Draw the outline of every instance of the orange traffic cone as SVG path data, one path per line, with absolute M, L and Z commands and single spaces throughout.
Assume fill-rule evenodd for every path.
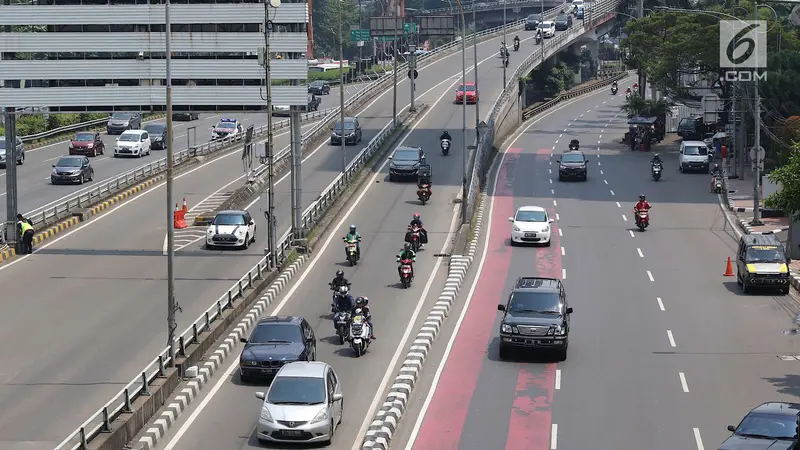
M 185 197 L 183 199 L 183 205 L 182 209 L 184 212 L 188 212 L 188 210 L 187 201 Z
M 725 276 L 734 276 L 734 275 L 731 258 L 729 256 L 727 259 L 726 269 L 724 275 Z

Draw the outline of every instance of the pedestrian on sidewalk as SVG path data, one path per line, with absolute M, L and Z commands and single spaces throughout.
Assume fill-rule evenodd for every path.
M 18 225 L 20 229 L 20 234 L 22 242 L 22 246 L 21 251 L 22 254 L 32 254 L 33 250 L 33 240 L 35 232 L 34 228 L 32 225 L 32 220 L 24 218 L 22 214 L 18 214 L 17 217 L 18 221 Z

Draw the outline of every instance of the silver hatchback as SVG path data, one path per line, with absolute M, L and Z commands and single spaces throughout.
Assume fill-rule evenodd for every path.
M 17 165 L 21 165 L 24 164 L 25 158 L 25 146 L 22 140 L 18 136 L 16 139 L 17 143 L 15 153 L 16 151 L 16 155 Z M 6 167 L 7 151 L 6 144 L 4 136 L 0 136 L 0 167 Z
M 256 398 L 264 400 L 256 428 L 257 439 L 261 442 L 323 443 L 330 444 L 337 427 L 342 422 L 343 404 L 343 396 L 340 383 L 332 367 L 325 362 L 314 361 L 310 362 L 294 362 L 284 365 L 275 376 L 267 392 L 256 392 Z

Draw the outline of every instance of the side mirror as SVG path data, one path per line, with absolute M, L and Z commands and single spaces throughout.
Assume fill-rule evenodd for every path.
M 116 140 L 118 143 L 120 139 L 118 138 L 116 138 Z
M 727 428 L 727 430 L 731 432 L 735 432 L 736 429 L 735 426 L 731 425 L 728 425 Z
M 51 166 L 54 168 L 57 166 L 55 164 Z
M 553 222 L 554 224 L 554 219 L 550 218 L 549 220 L 548 218 L 548 222 L 552 224 Z
M 339 393 L 335 393 L 332 397 L 333 402 L 340 401 L 343 399 L 343 394 Z
M 248 341 L 248 339 L 243 337 L 241 339 L 240 337 L 240 342 L 245 343 L 249 342 Z
M 572 307 L 568 307 L 566 310 L 566 314 L 571 314 L 573 313 L 573 309 Z
M 561 163 L 561 160 L 559 159 L 556 160 L 557 163 Z
M 265 393 L 263 392 L 256 392 L 255 395 L 256 398 L 260 400 L 265 400 Z
M 249 222 L 249 225 L 254 225 L 254 220 L 251 219 Z
M 390 156 L 386 159 L 391 160 L 393 159 L 393 156 Z
M 514 222 L 514 218 L 513 217 L 509 217 L 508 220 L 508 221 L 513 223 Z
M 497 309 L 499 311 L 506 311 L 506 309 L 505 305 L 501 304 L 498 304 Z

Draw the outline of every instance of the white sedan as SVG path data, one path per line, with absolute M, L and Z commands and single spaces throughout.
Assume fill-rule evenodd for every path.
M 550 247 L 551 239 L 551 229 L 550 224 L 554 222 L 548 215 L 544 208 L 536 206 L 523 206 L 518 208 L 514 217 L 510 217 L 508 221 L 512 223 L 511 239 L 510 242 L 512 246 L 517 244 L 532 243 L 540 243 Z
M 230 210 L 217 213 L 212 223 L 208 226 L 206 234 L 206 248 L 211 249 L 218 247 L 234 247 L 246 249 L 252 243 L 256 241 L 256 226 L 254 221 L 247 211 L 237 210 Z

